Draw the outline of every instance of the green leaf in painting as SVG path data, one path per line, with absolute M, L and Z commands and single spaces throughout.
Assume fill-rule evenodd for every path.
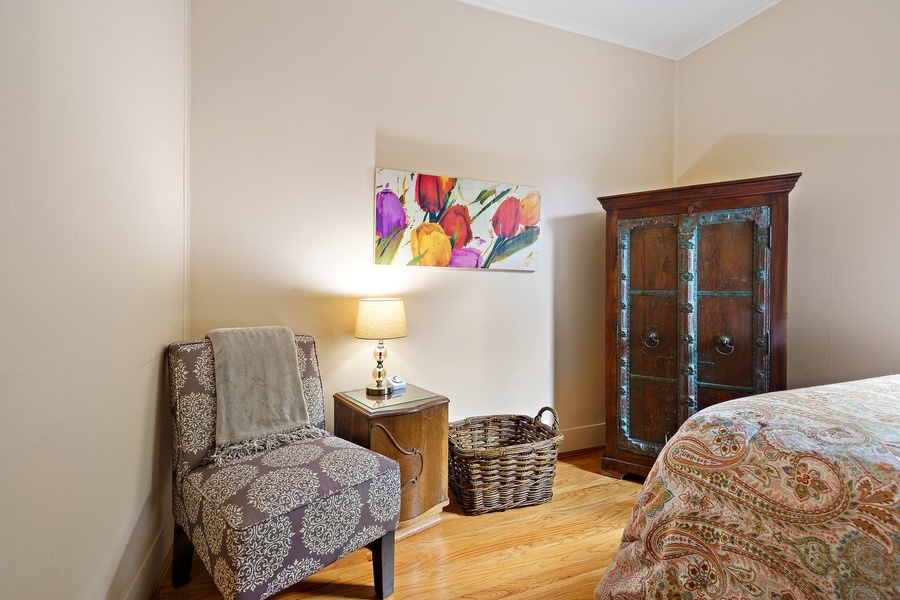
M 535 243 L 539 236 L 539 226 L 526 227 L 524 231 L 513 237 L 506 239 L 502 245 L 496 249 L 496 251 L 490 258 L 490 262 L 494 262 L 505 259 Z M 485 261 L 486 266 L 489 261 Z
M 405 229 L 401 227 L 397 229 L 388 237 L 378 240 L 376 244 L 376 255 L 375 259 L 376 264 L 392 264 L 401 243 Z
M 498 202 L 504 198 L 508 194 L 509 194 L 512 188 L 507 188 L 499 193 L 478 212 L 470 221 L 473 222 L 490 207 Z
M 491 244 L 489 248 L 486 256 L 483 261 L 481 268 L 485 269 L 489 268 L 497 252 L 507 240 L 506 238 L 496 238 Z
M 406 266 L 416 266 L 424 257 L 427 253 L 427 251 L 426 251 L 410 260 L 407 264 Z
M 476 198 L 471 204 L 482 204 L 487 201 L 490 196 L 496 193 L 496 188 L 492 187 L 486 187 L 478 193 Z

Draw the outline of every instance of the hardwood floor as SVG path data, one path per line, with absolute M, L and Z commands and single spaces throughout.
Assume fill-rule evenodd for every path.
M 514 598 L 518 600 L 589 600 L 619 543 L 633 504 L 641 488 L 640 484 L 600 476 L 600 452 L 560 458 L 554 482 L 554 496 L 550 503 L 477 516 L 464 516 L 451 492 L 451 504 L 444 510 L 441 524 L 397 542 L 395 558 L 395 590 L 391 600 L 425 599 L 430 600 L 470 599 L 485 600 Z M 279 600 L 328 599 L 368 599 L 374 597 L 371 555 L 367 549 L 361 549 L 271 598 Z M 184 587 L 172 589 L 168 571 L 156 600 L 204 600 L 221 598 L 204 566 L 195 556 L 192 581 Z

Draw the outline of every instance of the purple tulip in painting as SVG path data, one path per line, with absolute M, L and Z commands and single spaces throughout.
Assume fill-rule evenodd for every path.
M 537 268 L 540 227 L 540 190 L 529 186 L 495 183 L 378 168 L 375 174 L 375 260 L 377 264 L 516 270 L 533 271 Z

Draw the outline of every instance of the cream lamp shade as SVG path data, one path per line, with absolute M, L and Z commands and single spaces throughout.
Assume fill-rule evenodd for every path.
M 365 298 L 360 300 L 354 336 L 359 339 L 378 340 L 399 338 L 407 336 L 407 327 L 403 300 L 399 298 Z
M 384 346 L 384 340 L 403 337 L 407 336 L 407 328 L 404 307 L 402 299 L 396 298 L 365 298 L 360 300 L 354 337 L 362 339 L 378 340 L 378 344 L 373 354 L 376 360 L 376 368 L 371 372 L 375 382 L 366 387 L 366 394 L 376 396 L 385 396 L 393 393 L 393 387 L 387 379 L 387 372 L 384 367 L 384 361 L 388 355 Z

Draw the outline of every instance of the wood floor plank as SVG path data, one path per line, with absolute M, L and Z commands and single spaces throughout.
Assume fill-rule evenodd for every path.
M 391 600 L 509 600 L 589 600 L 620 542 L 622 533 L 640 489 L 640 484 L 603 477 L 599 473 L 600 453 L 595 452 L 560 459 L 554 483 L 554 497 L 548 504 L 466 517 L 451 494 L 451 504 L 442 512 L 443 523 L 397 542 L 395 558 L 395 590 Z M 361 549 L 275 596 L 274 600 L 343 599 L 369 599 L 374 597 L 371 556 L 369 550 Z M 195 556 L 192 581 L 182 588 L 172 589 L 168 574 L 155 600 L 213 600 L 221 597 L 201 562 Z

